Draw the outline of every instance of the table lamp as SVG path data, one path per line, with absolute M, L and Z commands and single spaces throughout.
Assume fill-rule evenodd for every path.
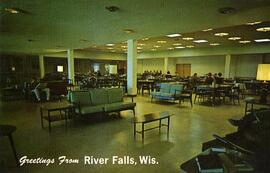
M 257 75 L 256 79 L 259 80 L 264 81 L 265 84 L 267 84 L 266 80 L 270 80 L 270 64 L 258 64 Z M 262 88 L 261 90 L 260 97 L 261 95 L 260 102 L 265 103 L 267 102 L 267 86 L 266 88 Z

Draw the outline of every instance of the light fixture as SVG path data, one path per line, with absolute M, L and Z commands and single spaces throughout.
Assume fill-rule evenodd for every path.
M 178 49 L 182 49 L 186 47 L 181 46 L 178 46 L 174 48 Z
M 13 14 L 18 14 L 19 12 L 20 11 L 15 8 L 5 8 L 5 12 L 6 11 Z
M 141 39 L 144 41 L 149 40 L 150 39 L 146 37 L 146 38 Z
M 257 73 L 256 79 L 259 80 L 260 80 L 264 81 L 265 86 L 267 86 L 267 82 L 265 81 L 270 80 L 270 64 L 258 64 Z M 266 87 L 264 88 L 262 88 L 260 92 L 260 102 L 265 103 L 267 103 L 267 97 L 268 91 Z
M 257 42 L 269 42 L 270 40 L 270 39 L 257 39 L 253 41 Z
M 116 45 L 112 43 L 108 43 L 108 44 L 105 45 L 107 46 L 112 46 Z
M 63 65 L 57 65 L 57 72 L 64 72 L 64 68 Z
M 202 30 L 203 32 L 207 32 L 213 30 L 212 28 L 210 28 Z
M 130 29 L 123 29 L 123 32 L 127 34 L 134 33 L 134 30 Z
M 239 40 L 241 39 L 241 37 L 229 37 L 228 40 L 234 40 L 232 41 Z
M 256 31 L 262 32 L 266 32 L 270 31 L 270 27 L 263 27 L 261 28 L 257 28 Z
M 138 50 L 144 49 L 141 47 L 137 47 Z
M 209 41 L 205 40 L 195 40 L 192 42 L 199 43 L 205 43 Z
M 180 43 L 175 43 L 172 45 L 177 46 L 183 45 Z
M 123 45 L 122 44 L 121 48 L 127 48 L 127 46 Z
M 174 33 L 176 34 L 172 34 L 166 35 L 166 36 L 171 38 L 176 37 L 182 36 L 180 35 L 182 34 Z
M 193 48 L 195 46 L 191 45 L 188 45 L 185 47 L 189 48 Z
M 11 69 L 13 71 L 15 71 L 16 69 L 13 65 Z
M 221 44 L 218 43 L 210 43 L 211 46 L 217 46 Z
M 152 47 L 157 48 L 162 47 L 158 45 L 155 45 Z
M 156 42 L 160 44 L 165 44 L 167 42 L 163 40 L 159 40 L 159 41 Z
M 138 46 L 144 46 L 146 44 L 142 43 L 138 43 Z
M 247 25 L 254 25 L 262 23 L 261 21 L 257 21 L 255 22 L 249 22 L 245 24 Z
M 195 38 L 189 37 L 185 37 L 181 39 L 185 40 L 193 40 Z
M 230 34 L 223 32 L 220 33 L 216 33 L 213 35 L 218 36 L 222 36 L 220 37 L 225 36 L 229 35 Z
M 158 49 L 152 48 L 151 51 L 156 51 Z
M 115 48 L 110 47 L 106 48 L 110 50 L 114 49 Z
M 175 48 L 171 47 L 166 48 L 169 50 L 173 50 Z
M 242 40 L 240 41 L 239 42 L 239 43 L 244 44 L 250 43 L 252 41 L 246 40 Z
M 105 9 L 111 12 L 115 12 L 120 10 L 120 8 L 116 6 L 106 6 Z

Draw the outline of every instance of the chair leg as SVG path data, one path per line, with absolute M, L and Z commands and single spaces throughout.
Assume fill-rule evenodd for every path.
M 192 98 L 193 97 L 190 97 L 190 101 L 191 107 L 193 107 Z

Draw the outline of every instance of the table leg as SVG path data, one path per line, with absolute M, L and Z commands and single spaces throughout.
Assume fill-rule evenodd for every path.
M 136 123 L 134 121 L 134 141 L 136 138 Z
M 19 163 L 17 155 L 14 144 L 13 139 L 11 134 L 8 135 L 11 145 L 12 149 L 16 162 L 17 166 L 19 166 Z
M 49 132 L 51 132 L 51 122 L 50 111 L 48 111 L 48 118 L 49 128 Z
M 44 127 L 43 122 L 43 112 L 41 107 L 40 109 L 41 120 L 41 124 L 42 128 Z
M 167 131 L 167 140 L 169 140 L 169 133 L 170 121 L 170 117 L 168 117 Z
M 245 116 L 247 113 L 247 109 L 248 103 L 246 101 L 245 110 Z
M 142 123 L 142 141 L 144 144 L 144 123 Z
M 159 121 L 159 134 L 161 131 L 161 118 Z

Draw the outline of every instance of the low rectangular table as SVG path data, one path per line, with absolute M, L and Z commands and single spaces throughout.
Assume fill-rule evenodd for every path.
M 169 139 L 169 135 L 170 119 L 171 116 L 174 115 L 173 113 L 169 112 L 161 112 L 157 113 L 152 113 L 146 114 L 142 116 L 138 116 L 134 117 L 133 123 L 134 125 L 134 139 L 136 139 L 136 133 L 138 133 L 142 135 L 142 140 L 144 143 L 144 132 L 150 130 L 154 129 L 159 128 L 159 133 L 160 131 L 162 126 L 166 126 L 167 128 L 167 139 Z M 155 121 L 159 121 L 159 125 L 151 128 L 145 129 L 145 124 L 150 123 Z M 137 128 L 137 124 L 141 124 L 142 129 L 141 131 L 137 131 L 136 126 Z M 164 119 L 167 119 L 167 124 L 163 124 L 160 122 Z
M 65 124 L 67 125 L 67 121 L 69 117 L 68 118 L 68 113 L 73 112 L 74 106 L 72 104 L 66 103 L 57 102 L 55 103 L 50 103 L 46 105 L 41 105 L 40 110 L 41 120 L 41 124 L 42 128 L 44 127 L 43 123 L 43 119 L 47 120 L 49 124 L 49 132 L 51 132 L 51 122 L 59 121 L 64 120 L 65 120 Z M 47 112 L 47 116 L 45 116 L 44 117 L 43 112 Z M 51 114 L 54 112 L 58 112 L 58 114 L 54 115 Z M 63 112 L 64 114 L 61 113 Z

